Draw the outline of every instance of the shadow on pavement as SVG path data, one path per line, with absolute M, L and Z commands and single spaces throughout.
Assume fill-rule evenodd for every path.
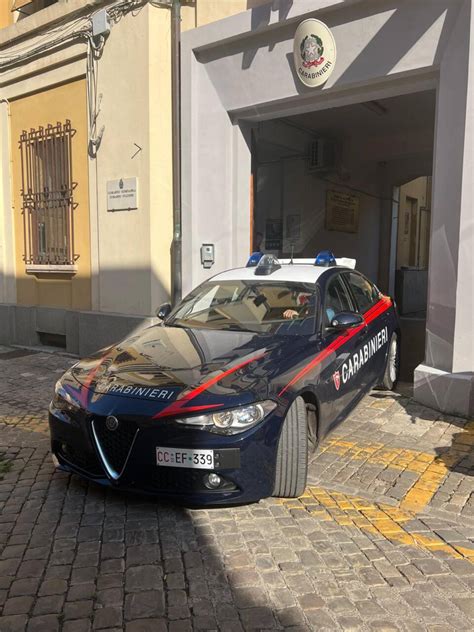
M 452 444 L 448 447 L 442 446 L 435 449 L 438 459 L 444 463 L 447 468 L 454 472 L 457 472 L 466 476 L 474 476 L 474 422 L 457 418 L 453 418 L 449 422 L 461 431 L 452 435 Z
M 0 573 L 6 597 L 0 630 L 31 621 L 49 632 L 61 629 L 61 621 L 80 619 L 90 620 L 94 628 L 127 626 L 127 630 L 180 630 L 242 630 L 281 629 L 279 613 L 286 625 L 309 629 L 299 608 L 284 608 L 291 594 L 277 575 L 278 566 L 271 558 L 268 546 L 276 535 L 257 528 L 255 518 L 262 509 L 257 505 L 211 510 L 190 509 L 151 498 L 126 494 L 86 482 L 74 475 L 54 471 L 44 435 L 16 427 L 8 436 L 24 447 L 15 451 L 11 470 L 0 483 L 0 496 L 3 500 L 0 547 Z M 36 588 L 21 612 L 15 612 L 17 589 L 26 582 L 34 582 Z M 53 587 L 62 595 L 47 596 Z M 263 573 L 258 572 L 257 564 L 263 564 Z M 275 602 L 283 609 L 277 614 Z

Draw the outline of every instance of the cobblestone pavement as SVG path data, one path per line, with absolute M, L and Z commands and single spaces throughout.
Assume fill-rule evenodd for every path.
M 12 466 L 0 482 L 0 632 L 86 632 L 92 630 L 151 632 L 205 630 L 384 630 L 429 631 L 472 630 L 474 617 L 474 483 L 474 423 L 441 414 L 413 403 L 407 392 L 394 394 L 373 392 L 319 448 L 312 462 L 308 489 L 298 500 L 269 499 L 250 506 L 213 510 L 192 510 L 105 490 L 53 469 L 48 451 L 46 409 L 54 382 L 73 360 L 63 355 L 0 348 L 0 453 Z

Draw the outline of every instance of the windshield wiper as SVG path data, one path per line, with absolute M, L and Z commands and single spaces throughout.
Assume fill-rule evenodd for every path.
M 189 326 L 185 324 L 181 324 L 175 321 L 170 321 L 172 322 L 165 322 L 164 324 L 165 326 L 181 328 L 188 328 Z
M 236 324 L 230 324 L 226 326 L 218 329 L 224 330 L 239 331 L 255 333 L 259 333 L 256 330 L 245 328 Z
M 223 327 L 215 326 L 209 323 L 192 323 L 190 322 L 182 324 L 175 321 L 171 321 L 173 322 L 165 323 L 165 326 L 181 328 L 188 328 L 192 329 L 194 328 L 210 330 L 227 331 L 225 330 L 235 331 L 239 331 L 253 333 L 260 333 L 257 331 L 252 329 L 248 329 L 241 326 L 235 323 L 227 324 Z

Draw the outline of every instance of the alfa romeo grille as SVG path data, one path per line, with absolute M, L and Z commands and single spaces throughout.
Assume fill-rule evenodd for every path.
M 138 430 L 136 424 L 130 421 L 120 420 L 116 429 L 111 430 L 106 427 L 106 418 L 95 418 L 92 423 L 92 430 L 97 447 L 105 468 L 111 478 L 116 479 L 120 477 L 125 467 L 136 437 Z
M 89 453 L 83 450 L 75 448 L 71 445 L 59 441 L 55 441 L 54 450 L 58 452 L 61 457 L 71 465 L 80 469 L 92 476 L 103 476 L 104 473 L 99 461 L 94 453 Z

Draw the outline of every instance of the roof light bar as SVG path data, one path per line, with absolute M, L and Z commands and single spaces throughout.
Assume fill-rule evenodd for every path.
M 317 254 L 314 264 L 316 266 L 328 267 L 337 265 L 335 255 L 329 250 L 323 250 Z
M 255 275 L 269 275 L 275 271 L 281 268 L 281 266 L 278 260 L 273 254 L 267 254 L 262 256 L 256 267 L 255 271 Z
M 324 267 L 340 266 L 355 269 L 356 265 L 356 260 L 351 258 L 341 257 L 343 258 L 335 258 L 334 254 L 328 250 L 318 252 L 316 259 L 310 258 L 278 259 L 273 254 L 267 255 L 259 251 L 251 254 L 245 267 L 258 267 L 264 257 L 271 257 L 273 262 L 271 272 L 260 272 L 257 274 L 269 274 L 283 265 L 310 265 Z M 267 260 L 266 266 L 269 265 Z
M 264 255 L 265 254 L 259 251 L 258 251 L 251 254 L 246 265 L 246 267 L 256 267 L 261 259 Z

